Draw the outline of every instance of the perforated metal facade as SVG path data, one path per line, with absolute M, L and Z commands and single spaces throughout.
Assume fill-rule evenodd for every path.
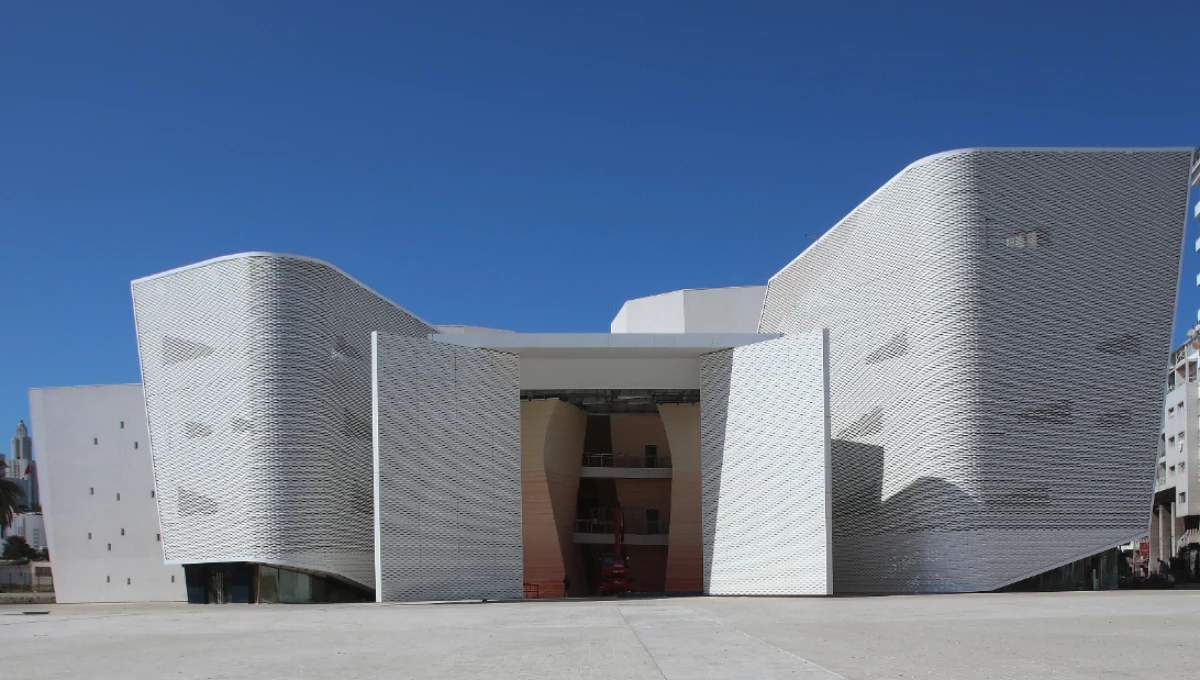
M 830 331 L 834 582 L 838 592 L 921 592 L 990 590 L 1147 533 L 1162 396 L 1162 371 L 1169 352 L 1188 190 L 1189 150 L 968 150 L 932 156 L 909 167 L 867 200 L 770 281 L 759 332 L 799 333 L 825 327 Z
M 825 333 L 819 330 L 703 355 L 701 359 L 701 480 L 705 593 L 722 595 L 827 594 L 832 592 L 830 529 L 828 383 Z
M 522 596 L 522 536 L 519 359 L 515 354 L 377 334 L 373 354 L 374 368 L 377 600 L 396 601 L 518 598 Z
M 178 563 L 248 561 L 301 567 L 339 576 L 370 588 L 375 582 L 373 567 L 370 332 L 380 330 L 401 335 L 424 336 L 436 330 L 327 264 L 288 256 L 249 254 L 209 261 L 133 282 L 133 298 L 166 561 Z

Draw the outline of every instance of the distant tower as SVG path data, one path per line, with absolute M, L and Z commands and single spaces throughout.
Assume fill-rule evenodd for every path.
M 11 456 L 8 462 L 8 468 L 5 475 L 11 478 L 25 479 L 28 475 L 32 459 L 32 440 L 28 433 L 28 429 L 22 419 L 18 425 L 11 446 Z

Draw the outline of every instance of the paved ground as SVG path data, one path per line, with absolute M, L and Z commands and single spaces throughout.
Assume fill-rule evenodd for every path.
M 261 606 L 111 605 L 0 605 L 0 677 L 18 679 L 67 678 L 110 679 L 303 678 L 347 680 L 357 678 L 440 678 L 501 680 L 523 678 L 594 678 L 599 680 L 696 679 L 960 678 L 965 679 L 1200 678 L 1195 648 L 1200 642 L 1200 591 L 1135 592 L 826 598 L 674 598 L 627 600 L 400 605 Z M 22 611 L 51 611 L 49 615 L 23 615 Z

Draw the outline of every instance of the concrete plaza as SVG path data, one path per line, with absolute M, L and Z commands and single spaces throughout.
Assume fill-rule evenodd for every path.
M 25 680 L 72 677 L 93 680 L 271 678 L 455 678 L 499 680 L 522 678 L 594 678 L 600 680 L 687 679 L 862 678 L 1151 678 L 1200 676 L 1192 653 L 1200 625 L 1200 591 L 1121 592 L 817 598 L 681 598 L 388 605 L 8 605 L 0 606 L 0 638 L 5 639 L 2 677 Z

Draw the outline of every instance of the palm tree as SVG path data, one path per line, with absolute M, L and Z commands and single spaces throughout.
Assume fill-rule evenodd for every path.
M 14 514 L 19 508 L 25 493 L 21 486 L 3 476 L 7 466 L 0 462 L 0 529 L 6 530 L 13 524 Z

